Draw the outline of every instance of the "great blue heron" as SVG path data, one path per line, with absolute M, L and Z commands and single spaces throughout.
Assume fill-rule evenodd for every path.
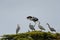
M 41 31 L 46 29 L 42 27 L 44 26 L 42 26 L 40 25 L 40 21 L 38 25 L 39 29 L 41 29 Z
M 36 29 L 33 27 L 36 25 L 31 25 L 33 24 L 29 23 L 29 27 L 32 31 Z
M 17 24 L 16 34 L 19 32 L 20 28 L 19 24 Z
M 50 30 L 50 31 L 54 32 L 52 31 L 56 32 L 56 30 L 54 28 L 50 27 L 51 26 L 47 23 L 48 26 Z
M 29 20 L 34 22 L 36 26 L 36 22 L 39 22 L 39 19 L 37 18 L 32 16 L 28 16 L 27 19 L 29 19 Z

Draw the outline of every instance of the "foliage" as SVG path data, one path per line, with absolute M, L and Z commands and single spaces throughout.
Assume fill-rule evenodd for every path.
M 17 34 L 5 35 L 4 34 L 2 39 L 1 37 L 1 40 L 9 39 L 12 40 L 10 39 L 17 40 L 60 40 L 60 34 L 58 33 L 45 32 L 37 31 L 33 31 L 31 32 L 21 33 Z M 5 38 L 4 39 L 4 37 L 5 37 Z

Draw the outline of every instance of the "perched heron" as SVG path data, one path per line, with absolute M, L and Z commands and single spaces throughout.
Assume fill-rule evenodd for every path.
M 36 26 L 36 22 L 39 22 L 39 19 L 37 18 L 32 16 L 28 16 L 27 19 L 29 19 L 29 20 L 34 22 Z
M 52 31 L 56 32 L 56 30 L 54 28 L 50 27 L 51 26 L 47 23 L 48 26 L 50 30 L 50 31 L 54 32 Z
M 19 32 L 20 28 L 19 24 L 17 24 L 16 34 Z
M 40 25 L 40 21 L 38 25 L 39 29 L 41 29 L 41 31 L 46 29 L 42 27 L 44 26 L 42 26 Z
M 36 25 L 31 25 L 33 24 L 29 23 L 29 27 L 32 31 L 36 29 L 33 27 Z

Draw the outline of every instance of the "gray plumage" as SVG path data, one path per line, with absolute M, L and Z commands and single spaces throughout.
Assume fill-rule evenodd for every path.
M 50 27 L 51 26 L 47 23 L 48 26 L 50 30 L 50 31 L 54 32 L 52 31 L 56 32 L 56 30 L 54 28 Z
M 40 25 L 40 21 L 38 25 L 39 29 L 41 29 L 41 31 L 46 29 L 42 27 L 44 26 L 42 26 Z
M 33 24 L 29 23 L 29 27 L 31 30 L 35 30 L 34 26 L 36 25 L 31 25 Z
M 17 24 L 16 34 L 19 32 L 20 28 L 19 24 Z

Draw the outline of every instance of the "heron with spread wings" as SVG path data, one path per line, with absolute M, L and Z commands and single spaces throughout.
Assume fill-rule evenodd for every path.
M 26 18 L 29 19 L 29 20 L 34 22 L 36 25 L 36 22 L 39 22 L 39 19 L 37 17 L 29 16 Z

